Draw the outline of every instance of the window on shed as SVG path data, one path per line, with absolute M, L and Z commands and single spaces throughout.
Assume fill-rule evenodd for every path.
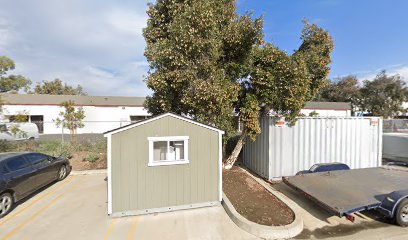
M 188 136 L 177 136 L 173 137 L 148 137 L 149 143 L 149 166 L 165 165 L 180 164 L 185 164 L 189 162 L 188 157 Z

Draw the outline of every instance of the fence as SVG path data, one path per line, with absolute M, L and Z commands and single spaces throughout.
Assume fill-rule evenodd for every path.
M 383 120 L 383 132 L 386 133 L 395 133 L 399 132 L 404 133 L 408 133 L 408 119 L 386 119 L 388 120 Z
M 103 139 L 103 133 L 110 130 L 130 124 L 135 121 L 83 121 L 84 126 L 77 129 L 75 135 L 78 140 L 90 141 L 94 141 L 99 139 Z M 62 128 L 62 126 L 57 126 L 55 122 L 51 121 L 30 121 L 37 125 L 39 134 L 39 140 L 43 141 L 52 140 L 61 140 L 66 141 L 70 139 L 70 131 L 66 128 Z M 11 133 L 11 129 L 14 124 L 7 122 L 0 122 L 0 139 L 19 139 L 20 137 L 15 136 Z M 15 137 L 11 137 L 12 134 Z
M 347 164 L 352 168 L 360 168 L 375 167 L 381 165 L 382 139 L 382 122 L 380 118 L 331 117 L 323 118 L 300 118 L 293 127 L 286 124 L 282 126 L 277 126 L 274 118 L 266 117 L 260 120 L 262 132 L 257 138 L 255 142 L 248 140 L 244 147 L 243 157 L 245 165 L 265 178 L 272 179 L 296 174 L 298 171 L 308 169 L 313 165 L 317 163 L 342 162 Z

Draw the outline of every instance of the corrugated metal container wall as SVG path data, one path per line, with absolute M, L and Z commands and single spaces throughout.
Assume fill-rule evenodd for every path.
M 382 135 L 382 122 L 380 118 L 326 117 L 328 118 L 299 118 L 295 125 L 291 127 L 286 125 L 281 127 L 275 125 L 275 120 L 270 117 L 265 117 L 260 120 L 263 133 L 259 136 L 255 142 L 248 140 L 244 148 L 244 161 L 245 165 L 262 176 L 270 179 L 293 175 L 302 170 L 308 169 L 313 165 L 317 163 L 342 162 L 347 164 L 352 168 L 359 168 L 376 167 L 381 165 Z

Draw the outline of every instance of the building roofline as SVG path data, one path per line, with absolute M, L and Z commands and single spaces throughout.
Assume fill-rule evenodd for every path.
M 140 121 L 138 122 L 132 123 L 128 125 L 114 129 L 111 130 L 104 133 L 103 133 L 105 137 L 111 136 L 111 135 L 142 125 L 162 118 L 167 116 L 171 116 L 181 120 L 186 121 L 193 124 L 218 132 L 221 134 L 224 134 L 224 131 L 208 125 L 200 123 L 189 118 L 181 116 L 177 114 L 173 113 L 164 113 L 159 115 L 158 115 L 145 120 Z
M 42 106 L 59 106 L 62 102 L 69 101 L 74 101 L 76 106 L 89 106 L 112 107 L 126 106 L 129 107 L 143 107 L 146 97 L 137 97 L 115 96 L 89 96 L 67 95 L 57 95 L 35 94 L 0 94 L 4 105 L 19 105 Z

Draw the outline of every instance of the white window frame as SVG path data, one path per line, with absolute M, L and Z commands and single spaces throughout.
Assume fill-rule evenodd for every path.
M 149 159 L 148 166 L 157 166 L 172 165 L 187 164 L 189 163 L 188 152 L 188 148 L 189 136 L 168 136 L 164 137 L 149 137 L 147 138 L 149 142 L 149 147 L 148 152 L 149 150 Z M 158 142 L 156 141 L 168 141 L 166 142 L 173 141 L 183 141 L 184 143 L 184 160 L 168 160 L 154 161 L 154 157 L 153 150 L 154 142 Z

